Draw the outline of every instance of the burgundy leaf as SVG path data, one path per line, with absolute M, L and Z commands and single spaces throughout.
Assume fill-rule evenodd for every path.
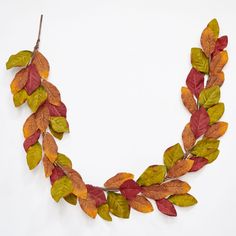
M 163 198 L 164 199 L 156 200 L 156 203 L 159 211 L 166 215 L 171 216 L 177 216 L 177 213 L 175 208 L 173 204 L 168 200 Z
M 64 103 L 60 102 L 62 103 L 58 106 L 53 105 L 51 104 L 47 101 L 46 103 L 49 110 L 50 116 L 62 116 L 66 118 L 67 109 Z
M 56 166 L 52 171 L 52 173 L 50 177 L 51 184 L 53 185 L 54 182 L 59 179 L 65 175 L 64 172 L 60 167 Z
M 96 187 L 92 185 L 87 184 L 86 186 L 89 194 L 96 203 L 96 207 L 98 207 L 103 204 L 106 203 L 106 197 L 103 190 L 99 187 Z
M 27 149 L 28 150 L 30 146 L 34 145 L 38 140 L 40 136 L 40 134 L 41 134 L 39 130 L 38 129 L 35 133 L 26 139 L 25 140 L 23 144 L 25 150 L 27 153 Z
M 40 86 L 41 82 L 40 76 L 34 64 L 30 64 L 28 68 L 29 68 L 28 79 L 25 86 L 25 89 L 29 95 L 31 94 Z
M 197 171 L 207 164 L 208 164 L 208 160 L 202 157 L 191 157 L 190 159 L 194 161 L 193 165 L 190 171 L 188 172 L 193 172 Z
M 192 114 L 190 121 L 190 125 L 192 132 L 193 132 L 196 139 L 198 138 L 206 132 L 208 128 L 209 122 L 210 121 L 209 116 L 207 112 L 204 107 L 201 107 L 201 108 Z
M 130 200 L 134 199 L 137 195 L 137 194 L 141 192 L 142 189 L 134 180 L 130 179 L 128 180 L 127 180 L 123 183 L 121 184 L 120 189 L 119 187 L 121 193 L 126 199 Z
M 187 86 L 196 97 L 198 98 L 199 95 L 201 91 L 204 87 L 204 75 L 198 71 L 194 68 L 192 68 L 187 77 L 186 82 Z
M 216 42 L 215 48 L 215 52 L 217 49 L 217 51 L 221 51 L 225 49 L 227 47 L 228 43 L 228 38 L 227 36 L 223 36 L 219 38 L 218 38 Z

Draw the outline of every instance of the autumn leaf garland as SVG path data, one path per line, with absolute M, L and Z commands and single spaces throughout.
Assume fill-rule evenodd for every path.
M 73 205 L 79 204 L 82 210 L 93 219 L 98 215 L 105 220 L 112 221 L 111 214 L 121 218 L 129 218 L 131 208 L 142 213 L 148 213 L 154 210 L 151 200 L 155 202 L 158 210 L 167 216 L 177 216 L 175 206 L 184 207 L 191 206 L 197 203 L 196 198 L 189 193 L 190 186 L 187 182 L 177 179 L 189 172 L 197 171 L 215 160 L 219 154 L 219 138 L 226 132 L 228 124 L 220 120 L 224 112 L 224 105 L 220 100 L 220 88 L 224 81 L 223 69 L 228 60 L 228 55 L 225 49 L 228 42 L 227 36 L 219 37 L 219 28 L 217 20 L 213 19 L 202 32 L 200 43 L 203 48 L 191 48 L 191 59 L 192 67 L 186 79 L 186 87 L 181 88 L 181 97 L 184 105 L 191 114 L 190 121 L 184 128 L 182 133 L 183 147 L 178 143 L 166 149 L 163 156 L 164 164 L 160 165 L 152 165 L 146 168 L 136 181 L 133 174 L 124 172 L 116 174 L 105 182 L 102 188 L 85 183 L 79 173 L 73 169 L 71 160 L 66 155 L 59 152 L 55 139 L 62 139 L 64 134 L 70 131 L 67 119 L 67 110 L 65 105 L 62 101 L 60 93 L 56 86 L 48 81 L 50 67 L 48 61 L 38 50 L 39 46 L 42 22 L 42 15 L 40 25 L 38 40 L 33 51 L 25 50 L 21 51 L 9 58 L 6 64 L 6 68 L 20 67 L 10 86 L 15 106 L 18 107 L 27 102 L 32 113 L 26 120 L 23 126 L 23 132 L 25 140 L 23 145 L 26 152 L 26 159 L 30 170 L 34 169 L 42 160 L 45 176 L 50 178 L 51 186 L 51 196 L 57 202 L 63 199 Z M 42 143 L 38 140 L 42 136 Z

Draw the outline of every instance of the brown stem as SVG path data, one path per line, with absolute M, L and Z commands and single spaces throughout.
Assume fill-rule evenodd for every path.
M 38 37 L 34 48 L 34 53 L 37 49 L 38 50 L 40 42 L 41 32 L 42 26 L 43 16 L 41 13 L 40 20 L 39 29 L 38 33 Z

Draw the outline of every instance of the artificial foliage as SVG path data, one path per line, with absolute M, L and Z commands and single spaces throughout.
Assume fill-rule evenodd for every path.
M 36 168 L 40 162 L 43 162 L 45 176 L 51 180 L 51 196 L 56 202 L 65 201 L 73 205 L 78 204 L 85 213 L 93 219 L 98 215 L 106 221 L 112 221 L 112 215 L 122 218 L 129 218 L 131 209 L 144 213 L 151 213 L 155 209 L 168 216 L 177 216 L 176 206 L 187 207 L 195 205 L 197 201 L 195 197 L 189 193 L 191 188 L 189 184 L 178 178 L 191 172 L 195 172 L 216 160 L 219 154 L 219 138 L 226 132 L 228 124 L 220 120 L 224 112 L 224 103 L 220 102 L 220 89 L 224 81 L 224 74 L 223 69 L 228 60 L 228 55 L 225 49 L 228 42 L 227 36 L 219 36 L 219 26 L 217 20 L 213 19 L 202 32 L 200 40 L 201 47 L 192 48 L 190 57 L 192 65 L 186 79 L 186 85 L 181 88 L 181 97 L 184 105 L 190 114 L 189 121 L 184 128 L 182 134 L 182 144 L 176 143 L 166 149 L 163 155 L 163 164 L 154 164 L 147 167 L 141 175 L 135 179 L 133 173 L 121 172 L 108 179 L 102 187 L 86 184 L 80 174 L 73 168 L 71 160 L 64 154 L 59 152 L 56 140 L 61 140 L 65 134 L 69 132 L 69 124 L 67 118 L 67 109 L 61 98 L 59 90 L 48 79 L 50 68 L 48 61 L 39 50 L 40 37 L 42 24 L 42 15 L 41 17 L 38 38 L 33 51 L 24 50 L 10 56 L 6 64 L 6 69 L 19 68 L 10 86 L 13 97 L 14 106 L 18 107 L 27 103 L 32 113 L 26 120 L 23 126 L 24 141 L 23 146 L 26 153 L 26 161 L 30 170 Z

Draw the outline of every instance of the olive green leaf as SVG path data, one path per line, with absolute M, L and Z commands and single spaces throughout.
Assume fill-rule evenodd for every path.
M 197 203 L 197 202 L 196 198 L 191 195 L 187 193 L 188 194 L 185 194 L 173 195 L 168 198 L 169 201 L 175 205 L 182 207 L 186 207 L 191 206 Z
M 41 85 L 38 89 L 37 89 L 29 96 L 28 97 L 27 101 L 30 108 L 33 112 L 36 112 L 39 107 L 47 98 L 47 94 L 45 90 Z
M 123 195 L 116 193 L 112 192 L 108 192 L 108 194 L 107 199 L 110 210 L 111 213 L 116 216 L 122 218 L 129 218 L 130 212 L 130 208 L 127 201 Z
M 166 166 L 162 165 L 152 165 L 147 168 L 138 179 L 137 182 L 140 186 L 149 186 L 154 184 L 158 184 L 162 183 L 165 177 L 166 171 Z
M 49 129 L 52 135 L 56 138 L 60 140 L 63 138 L 64 133 L 59 133 L 53 130 L 51 126 L 51 123 L 49 126 Z
M 22 67 L 28 65 L 30 61 L 32 56 L 32 52 L 27 50 L 22 50 L 24 51 L 21 51 L 14 55 L 11 55 L 8 60 L 6 64 L 6 68 L 9 69 L 13 67 Z
M 221 118 L 224 113 L 225 107 L 224 108 L 224 103 L 219 103 L 209 108 L 207 111 L 208 114 L 210 119 L 210 124 L 214 124 L 215 123 Z
M 55 181 L 51 188 L 51 194 L 54 200 L 57 202 L 63 197 L 65 197 L 71 193 L 73 189 L 73 185 L 71 180 L 67 177 L 65 176 Z
M 56 161 L 56 163 L 60 165 L 61 166 L 66 166 L 72 168 L 72 163 L 70 159 L 65 155 L 61 153 L 58 153 Z
M 220 87 L 218 86 L 212 86 L 214 87 L 207 88 L 202 90 L 199 96 L 199 104 L 203 106 L 204 108 L 208 108 L 218 103 L 220 99 Z
M 57 117 L 51 117 L 50 122 L 50 124 L 53 130 L 59 133 L 68 132 L 69 132 L 69 128 L 68 123 L 65 117 L 59 116 Z
M 218 22 L 215 18 L 209 22 L 207 26 L 213 31 L 215 39 L 217 39 L 219 35 L 219 27 Z
M 34 169 L 34 168 L 38 165 L 42 158 L 42 148 L 39 142 L 37 142 L 37 143 L 31 146 L 27 151 L 27 163 L 29 167 L 30 170 Z
M 13 99 L 13 100 L 15 107 L 19 107 L 20 106 L 27 100 L 28 96 L 28 95 L 25 89 L 23 89 L 18 92 L 14 94 Z
M 191 62 L 193 67 L 200 72 L 207 74 L 208 74 L 209 70 L 209 63 L 208 59 L 204 53 L 201 48 L 192 48 L 191 51 Z
M 178 143 L 172 146 L 167 149 L 166 150 L 164 153 L 164 164 L 166 165 L 167 169 L 171 168 L 176 162 L 184 157 L 184 153 L 180 144 Z
M 65 201 L 66 201 L 72 205 L 76 205 L 77 203 L 77 196 L 72 193 L 70 193 L 70 194 L 64 197 Z
M 203 157 L 208 160 L 208 163 L 210 163 L 214 161 L 214 159 L 215 161 L 218 156 L 220 152 L 218 149 L 214 149 L 216 150 L 212 150 L 212 152 L 205 156 Z
M 109 213 L 110 210 L 108 204 L 107 203 L 100 205 L 98 208 L 98 215 L 103 219 L 107 221 L 112 221 L 112 218 Z

